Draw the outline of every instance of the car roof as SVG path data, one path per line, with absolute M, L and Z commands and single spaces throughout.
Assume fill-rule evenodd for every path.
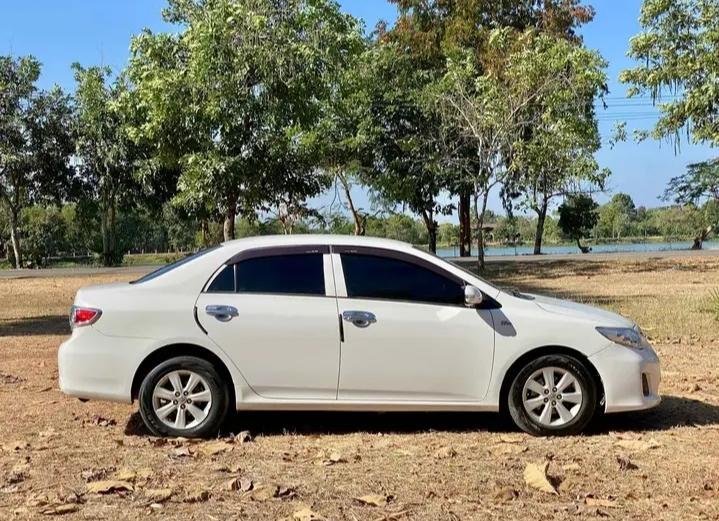
M 224 242 L 223 246 L 239 250 L 261 247 L 302 245 L 340 245 L 374 247 L 405 251 L 414 251 L 413 246 L 407 243 L 390 239 L 360 236 L 321 234 L 299 234 L 297 235 L 273 235 L 250 237 Z

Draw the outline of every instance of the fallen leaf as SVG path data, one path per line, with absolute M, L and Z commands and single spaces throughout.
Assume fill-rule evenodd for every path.
M 48 507 L 41 510 L 40 513 L 44 515 L 63 515 L 73 513 L 79 511 L 79 506 L 76 504 L 62 504 Z
M 96 481 L 87 484 L 86 490 L 88 493 L 105 494 L 112 492 L 127 491 L 132 492 L 134 489 L 132 484 L 126 481 L 114 480 L 107 480 L 105 481 Z
M 144 492 L 146 498 L 154 503 L 161 503 L 166 501 L 170 499 L 174 493 L 172 489 L 166 488 L 162 489 L 146 489 Z
M 250 478 L 238 477 L 234 478 L 226 483 L 226 487 L 228 490 L 245 492 L 250 491 L 253 487 L 253 482 Z
M 554 487 L 549 481 L 547 477 L 547 470 L 549 463 L 548 461 L 541 464 L 528 463 L 525 468 L 523 476 L 524 476 L 525 483 L 531 487 L 546 493 L 555 494 L 559 494 Z
M 117 421 L 111 418 L 107 418 L 99 415 L 93 415 L 89 420 L 85 420 L 81 423 L 86 424 L 91 424 L 103 427 L 108 427 L 117 425 Z
M 244 443 L 251 442 L 252 440 L 252 436 L 249 430 L 244 430 L 235 435 L 234 438 L 235 443 Z
M 348 461 L 338 452 L 332 452 L 329 456 L 321 460 L 321 464 L 329 466 L 340 463 L 345 463 Z
M 214 442 L 210 442 L 203 445 L 199 448 L 200 452 L 207 456 L 214 456 L 221 453 L 229 451 L 233 448 L 231 444 L 225 441 L 218 441 Z
M 504 487 L 497 492 L 494 496 L 496 500 L 504 502 L 511 501 L 517 498 L 519 494 L 516 490 L 510 487 Z
M 23 378 L 13 375 L 0 372 L 0 383 L 5 384 L 16 384 L 21 383 L 25 381 Z
M 179 447 L 172 450 L 172 457 L 178 458 L 187 457 L 191 457 L 195 454 L 194 453 L 189 447 Z
M 206 489 L 202 488 L 187 490 L 184 499 L 183 497 L 183 502 L 188 503 L 195 503 L 204 502 L 210 499 L 211 495 L 210 491 Z
M 11 485 L 23 482 L 28 476 L 29 465 L 24 465 L 24 469 L 19 466 L 17 464 L 8 474 L 6 479 L 6 483 Z
M 620 470 L 626 471 L 629 470 L 635 470 L 639 467 L 631 461 L 628 457 L 617 456 L 617 461 L 619 465 Z
M 121 469 L 115 473 L 114 478 L 119 481 L 135 482 L 137 475 L 135 471 L 128 469 Z
M 443 447 L 435 452 L 434 457 L 438 459 L 447 459 L 452 458 L 458 454 L 455 449 L 451 447 Z
M 292 518 L 298 521 L 325 521 L 326 518 L 315 512 L 311 508 L 304 506 L 298 510 L 294 512 Z
M 363 496 L 354 498 L 357 501 L 363 504 L 368 505 L 382 507 L 380 506 L 385 506 L 388 504 L 390 497 L 386 495 L 368 494 Z
M 297 496 L 296 488 L 292 486 L 280 486 L 278 488 L 276 496 L 283 499 L 291 499 Z
M 261 484 L 263 485 L 254 486 L 241 497 L 244 499 L 249 499 L 255 501 L 266 501 L 277 497 L 279 492 L 279 486 L 275 484 Z

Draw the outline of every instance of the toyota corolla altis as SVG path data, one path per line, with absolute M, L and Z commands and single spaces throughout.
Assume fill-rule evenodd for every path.
M 652 408 L 659 403 L 660 368 L 656 354 L 636 324 L 616 314 L 575 303 L 500 289 L 455 265 L 401 242 L 368 238 L 314 235 L 252 238 L 232 241 L 186 258 L 132 282 L 88 287 L 78 291 L 71 313 L 72 336 L 59 348 L 60 387 L 66 394 L 82 398 L 139 403 L 141 415 L 149 430 L 158 435 L 194 437 L 216 434 L 229 410 L 507 411 L 519 428 L 536 435 L 573 434 L 582 431 L 598 411 L 609 413 Z

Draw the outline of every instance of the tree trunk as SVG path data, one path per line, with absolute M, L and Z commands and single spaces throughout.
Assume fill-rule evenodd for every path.
M 348 205 L 353 217 L 354 225 L 354 235 L 359 236 L 364 236 L 366 233 L 366 219 L 355 206 L 352 198 L 350 185 L 344 175 L 338 171 L 336 175 L 337 178 L 340 182 L 343 188 Z
M 109 242 L 109 218 L 108 214 L 107 201 L 104 201 L 103 207 L 101 209 L 101 227 L 102 243 L 103 247 L 102 252 L 102 261 L 104 266 L 109 266 L 110 264 L 108 260 L 109 258 L 110 247 Z
M 488 201 L 488 189 L 483 191 L 481 212 L 479 208 L 479 193 L 475 193 L 475 217 L 477 222 L 478 234 L 478 252 L 477 256 L 478 260 L 478 270 L 482 272 L 485 268 L 484 239 L 484 217 Z
M 538 216 L 536 231 L 535 236 L 534 249 L 533 251 L 534 255 L 540 255 L 542 246 L 543 234 L 546 218 L 548 208 L 548 204 L 545 200 L 541 207 L 535 208 Z
M 237 198 L 232 194 L 227 196 L 227 204 L 224 223 L 223 230 L 225 241 L 235 240 L 235 226 Z
M 713 228 L 713 226 L 709 226 L 701 230 L 698 235 L 694 239 L 694 241 L 691 250 L 701 250 L 703 247 L 703 242 L 707 239 Z
M 470 257 L 471 255 L 472 240 L 471 219 L 471 199 L 470 190 L 467 188 L 463 188 L 459 194 L 459 203 L 458 207 L 459 215 L 459 224 L 460 228 L 459 235 L 459 251 L 460 257 Z
M 431 253 L 436 253 L 437 245 L 437 235 L 438 223 L 434 220 L 432 211 L 423 211 L 423 217 L 428 234 L 428 248 Z
M 103 251 L 102 260 L 104 266 L 112 266 L 117 263 L 116 244 L 115 238 L 116 218 L 116 212 L 114 196 L 105 194 L 103 198 L 101 223 L 101 227 L 103 246 Z
M 14 267 L 18 269 L 23 269 L 22 256 L 19 234 L 19 213 L 16 209 L 10 210 L 10 237 L 14 255 Z

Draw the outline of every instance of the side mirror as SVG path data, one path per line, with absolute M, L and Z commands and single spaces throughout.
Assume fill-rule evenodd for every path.
M 482 304 L 483 300 L 483 293 L 476 286 L 467 285 L 464 290 L 465 300 L 466 306 L 471 307 L 476 307 Z

